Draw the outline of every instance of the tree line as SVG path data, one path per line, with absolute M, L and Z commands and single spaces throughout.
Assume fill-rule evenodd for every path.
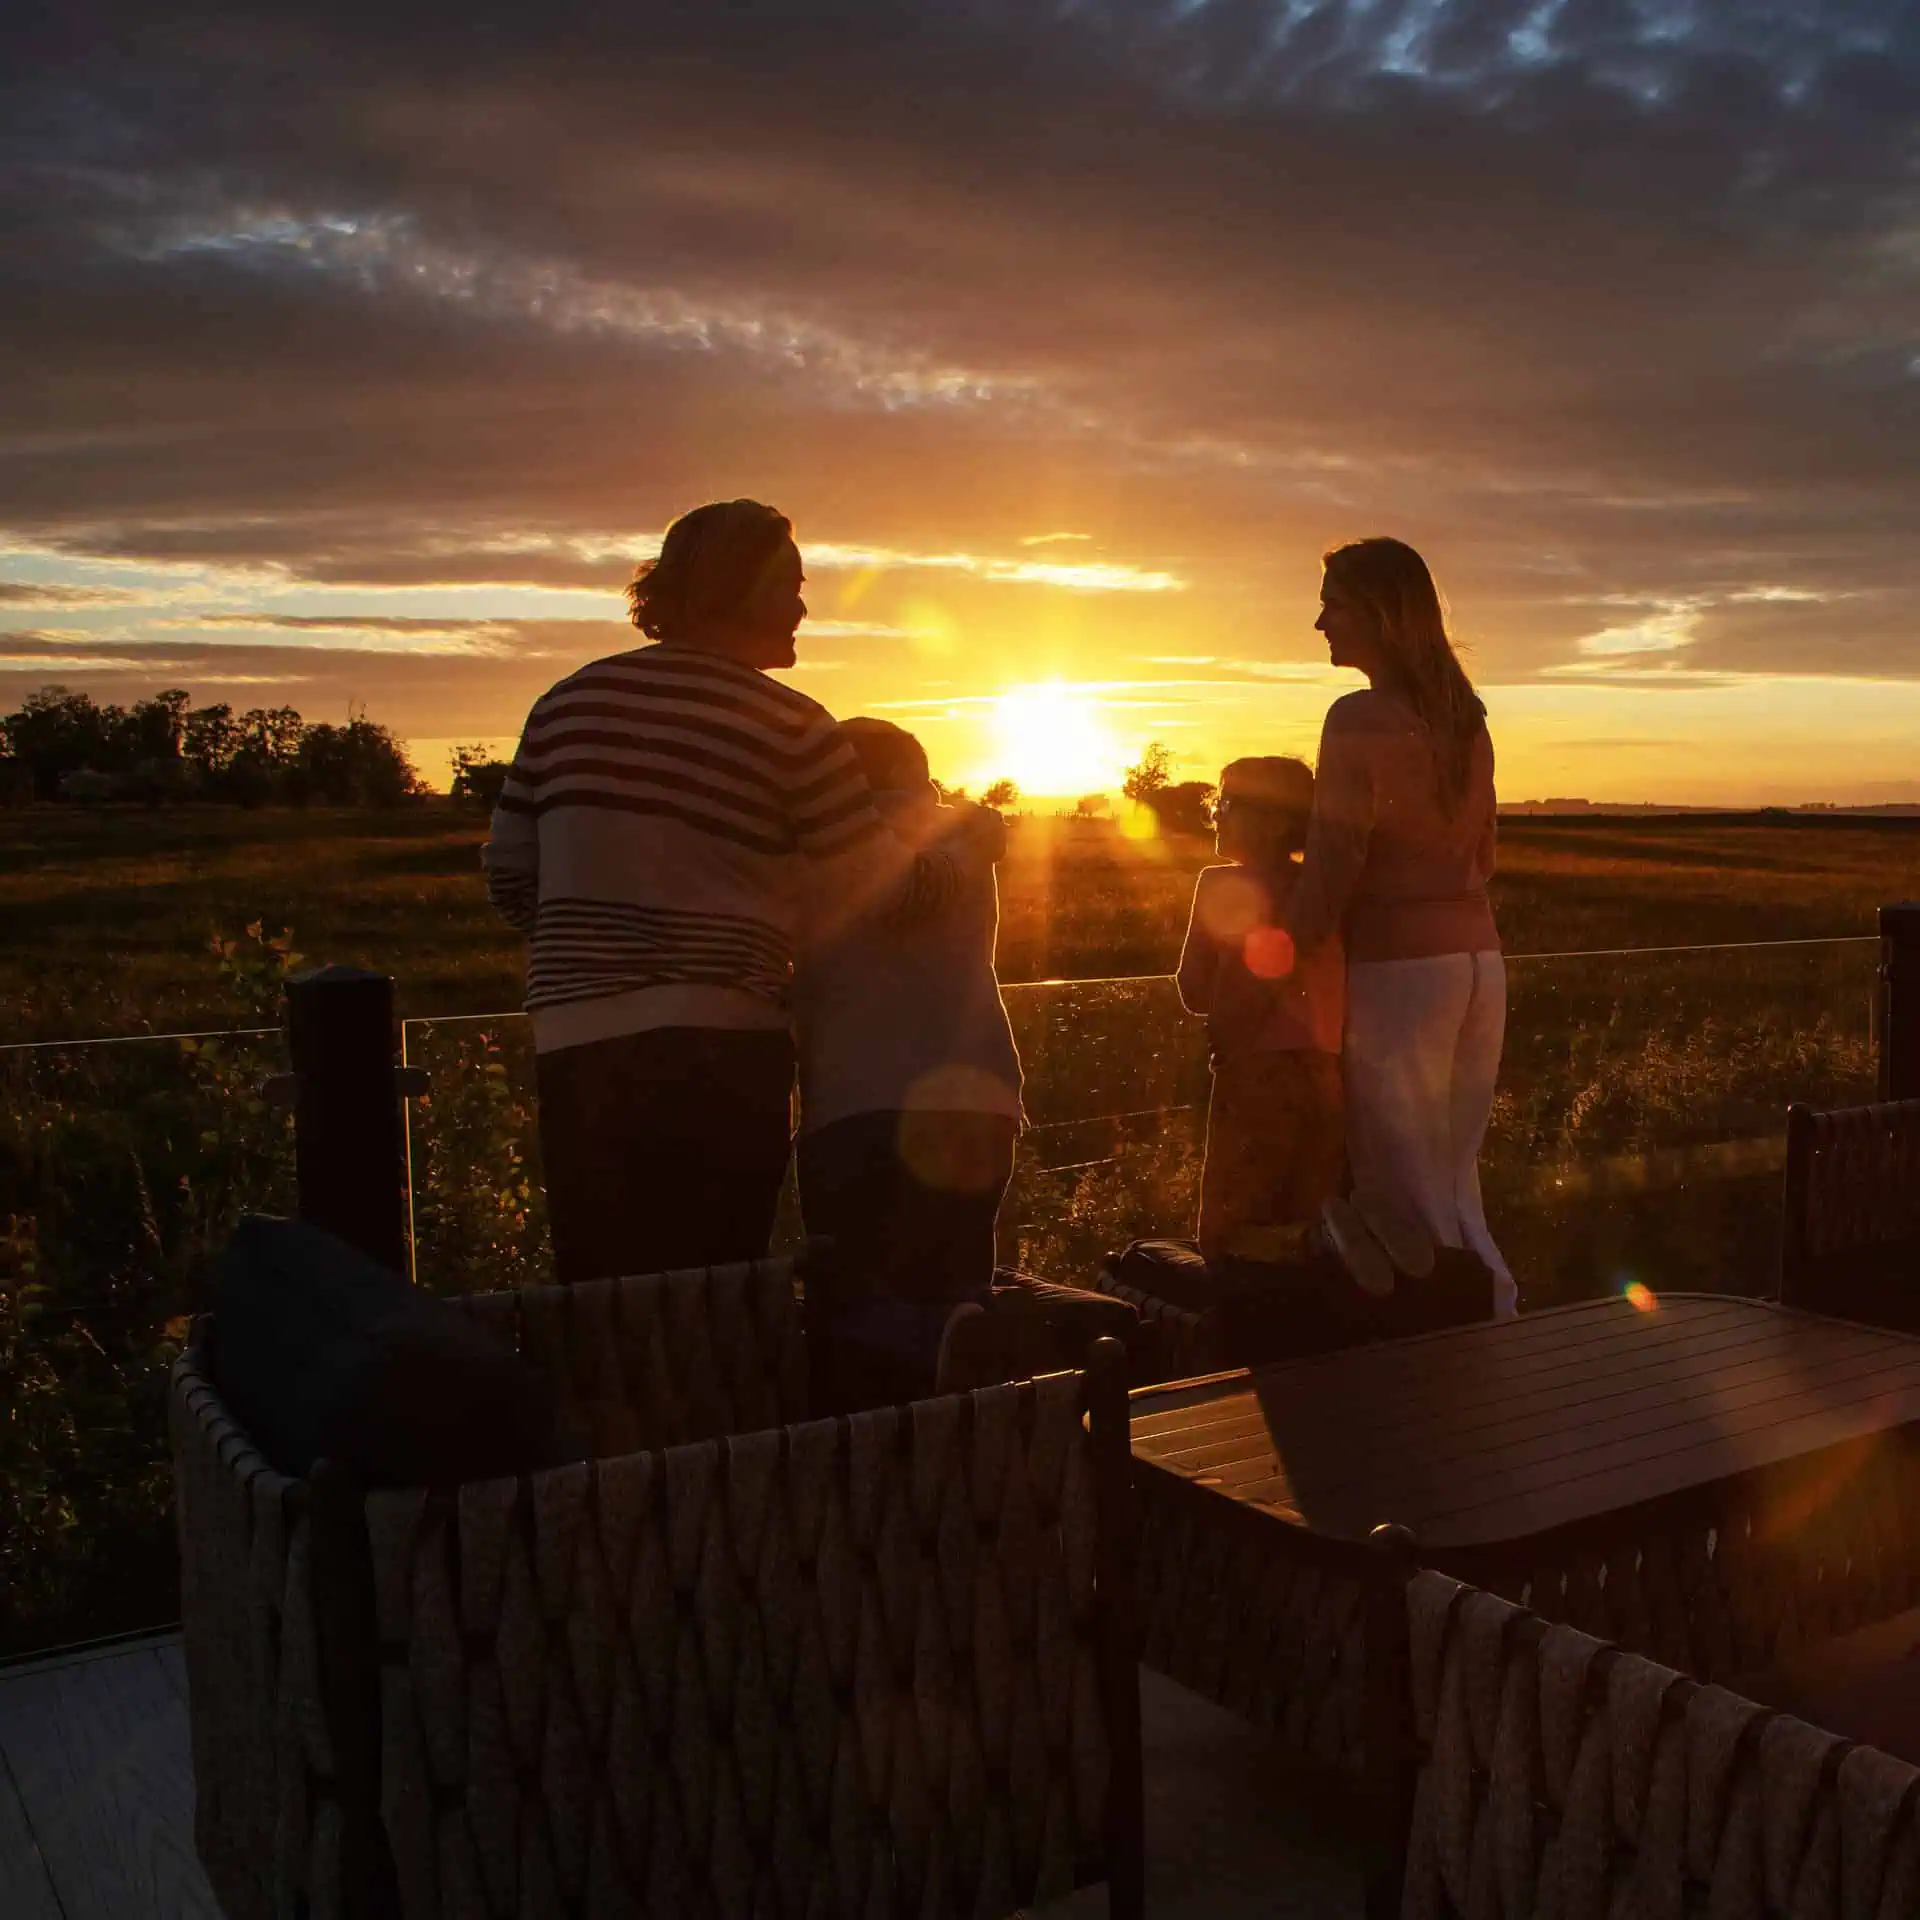
M 270 804 L 331 804 L 370 807 L 395 806 L 428 790 L 389 728 L 356 715 L 343 725 L 307 721 L 291 706 L 235 712 L 227 702 L 195 707 L 189 692 L 172 688 L 127 707 L 97 702 L 87 693 L 51 684 L 28 696 L 17 710 L 0 718 L 0 745 L 14 797 L 42 800 L 211 800 L 251 806 Z

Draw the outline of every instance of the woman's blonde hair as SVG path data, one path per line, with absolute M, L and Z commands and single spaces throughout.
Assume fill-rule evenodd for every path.
M 1345 595 L 1369 610 L 1390 684 L 1429 728 L 1434 744 L 1439 798 L 1449 811 L 1465 796 L 1476 739 L 1485 725 L 1485 708 L 1461 665 L 1448 632 L 1442 600 L 1426 562 L 1410 545 L 1389 537 L 1370 537 L 1339 546 L 1325 553 L 1323 566 Z
M 626 592 L 631 623 L 652 640 L 686 639 L 738 613 L 757 591 L 770 564 L 792 537 L 792 523 L 774 508 L 748 498 L 703 505 L 684 514 L 668 527 L 657 558 L 640 566 Z

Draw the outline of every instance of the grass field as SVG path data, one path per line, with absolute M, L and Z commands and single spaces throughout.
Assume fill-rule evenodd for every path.
M 443 803 L 398 813 L 63 810 L 0 812 L 0 1041 L 195 1028 L 233 1018 L 236 1001 L 206 953 L 212 931 L 235 935 L 251 921 L 289 930 L 308 959 L 364 963 L 395 974 L 407 1014 L 508 1010 L 520 1001 L 520 944 L 488 911 L 477 864 L 484 823 Z M 1495 904 L 1510 953 L 1870 934 L 1877 904 L 1920 894 L 1920 822 L 1727 824 L 1675 820 L 1512 820 L 1505 824 Z M 1001 975 L 1010 981 L 1166 972 L 1176 958 L 1194 871 L 1212 857 L 1204 841 L 1131 842 L 1108 822 L 1020 820 L 1002 876 Z

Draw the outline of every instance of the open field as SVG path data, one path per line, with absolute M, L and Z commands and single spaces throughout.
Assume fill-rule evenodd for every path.
M 519 1004 L 519 943 L 488 911 L 477 865 L 484 822 L 441 803 L 389 814 L 184 808 L 170 811 L 39 809 L 0 814 L 0 1041 L 195 1028 L 248 1012 L 206 950 L 213 929 L 233 936 L 253 920 L 290 931 L 309 959 L 356 961 L 395 973 L 408 1014 L 496 1011 Z M 1920 894 L 1920 822 L 1735 824 L 1679 819 L 1509 820 L 1495 896 L 1506 944 L 1515 953 L 1869 934 L 1879 902 Z M 1165 972 L 1177 957 L 1193 872 L 1212 856 L 1204 841 L 1131 842 L 1107 822 L 1019 820 L 1003 875 L 1002 977 L 1009 981 Z

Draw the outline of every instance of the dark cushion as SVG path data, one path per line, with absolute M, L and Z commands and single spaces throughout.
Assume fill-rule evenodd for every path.
M 474 1321 L 321 1230 L 302 1222 L 252 1214 L 243 1218 L 222 1260 L 214 1305 L 213 1374 L 231 1410 L 280 1472 L 304 1477 L 321 1457 L 346 1465 L 365 1486 L 449 1484 L 542 1469 L 584 1456 L 561 1422 L 554 1385 L 540 1370 L 481 1330 Z
M 1084 1368 L 1095 1340 L 1110 1336 L 1132 1349 L 1142 1332 L 1139 1314 L 1129 1303 L 1094 1291 L 1052 1283 L 1012 1269 L 998 1269 L 988 1306 L 989 1313 L 1004 1319 L 1011 1313 L 1014 1325 L 1021 1328 L 1011 1377 Z
M 1111 1279 L 1135 1292 L 1189 1312 L 1207 1312 L 1218 1306 L 1241 1282 L 1230 1269 L 1211 1268 L 1191 1240 L 1168 1238 L 1134 1240 L 1120 1253 L 1109 1256 L 1105 1266 Z
M 1210 1344 L 1228 1365 L 1256 1365 L 1389 1338 L 1400 1338 L 1491 1318 L 1493 1310 L 1493 1275 L 1477 1255 L 1461 1250 L 1437 1249 L 1434 1273 L 1420 1281 L 1401 1276 L 1392 1295 L 1377 1299 L 1358 1288 L 1337 1258 L 1325 1253 L 1275 1265 L 1231 1260 L 1210 1268 L 1189 1240 L 1138 1240 L 1107 1263 L 1112 1278 L 1133 1290 L 1184 1309 L 1216 1316 L 1216 1335 Z

